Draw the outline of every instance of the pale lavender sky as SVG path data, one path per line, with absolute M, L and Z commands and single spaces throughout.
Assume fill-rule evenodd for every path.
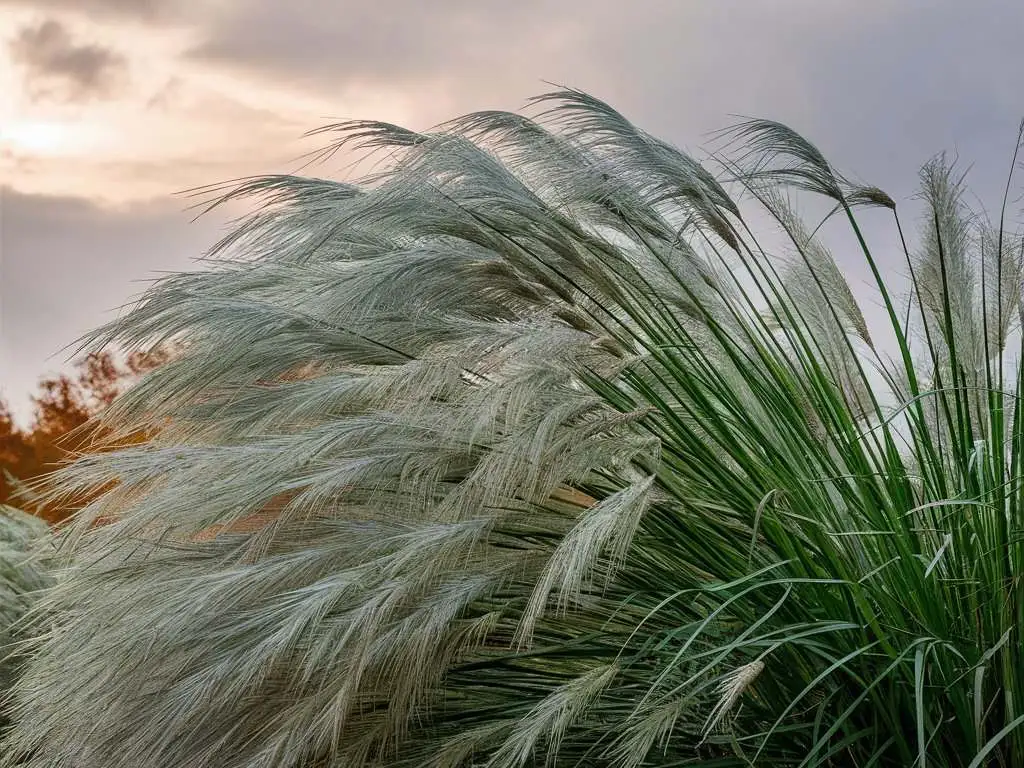
M 23 418 L 38 376 L 63 368 L 60 348 L 105 319 L 161 271 L 188 268 L 222 230 L 218 219 L 191 221 L 175 192 L 248 174 L 292 170 L 299 153 L 316 147 L 300 135 L 334 118 L 371 117 L 422 129 L 466 111 L 491 108 L 518 109 L 526 98 L 548 89 L 545 80 L 582 88 L 610 102 L 640 126 L 685 148 L 699 149 L 709 131 L 725 126 L 735 114 L 771 117 L 788 123 L 816 142 L 836 164 L 904 200 L 913 193 L 917 167 L 938 150 L 951 149 L 973 164 L 972 186 L 994 204 L 1004 177 L 1018 120 L 1024 115 L 1024 3 L 1019 0 L 453 0 L 0 0 L 0 391 Z

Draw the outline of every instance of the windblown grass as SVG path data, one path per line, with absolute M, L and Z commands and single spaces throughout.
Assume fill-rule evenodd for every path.
M 807 141 L 778 123 L 750 120 L 726 132 L 716 175 L 588 95 L 566 89 L 536 99 L 534 119 L 496 111 L 468 115 L 425 135 L 373 121 L 328 126 L 329 154 L 350 145 L 384 153 L 386 170 L 355 185 L 294 176 L 256 179 L 213 191 L 213 203 L 248 195 L 258 210 L 217 248 L 214 268 L 161 280 L 123 322 L 100 330 L 89 341 L 137 346 L 179 338 L 186 350 L 120 398 L 102 417 L 119 433 L 161 427 L 152 443 L 81 459 L 60 476 L 55 495 L 117 484 L 83 510 L 62 543 L 73 567 L 40 609 L 49 623 L 17 689 L 16 722 L 2 764 L 41 768 L 611 765 L 946 766 L 1016 765 L 1024 751 L 1021 434 L 1021 238 L 1001 216 L 994 224 L 968 210 L 960 177 L 940 156 L 922 170 L 920 236 L 908 247 L 896 205 L 883 191 L 849 182 Z M 815 223 L 802 224 L 795 205 L 800 194 L 824 198 L 849 229 L 871 274 L 888 344 L 878 340 Z M 767 213 L 788 247 L 768 255 L 744 221 Z M 889 242 L 867 243 L 860 225 L 865 214 L 892 220 Z M 910 274 L 910 296 L 889 290 L 897 268 Z M 881 262 L 875 249 L 895 246 L 905 263 Z
M 0 727 L 8 725 L 5 708 L 7 694 L 20 672 L 22 660 L 20 644 L 25 640 L 25 619 L 31 608 L 53 581 L 49 561 L 51 538 L 48 526 L 43 520 L 7 505 L 0 505 Z

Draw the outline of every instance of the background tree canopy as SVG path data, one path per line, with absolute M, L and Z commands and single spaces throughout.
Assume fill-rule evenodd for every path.
M 171 347 L 166 347 L 120 356 L 109 350 L 89 354 L 77 361 L 74 376 L 63 374 L 42 379 L 33 398 L 33 414 L 29 427 L 22 429 L 16 425 L 7 404 L 0 398 L 0 490 L 0 504 L 14 504 L 54 524 L 64 521 L 74 511 L 70 506 L 52 505 L 42 509 L 33 498 L 30 487 L 24 487 L 26 494 L 17 497 L 14 479 L 26 486 L 55 470 L 71 456 L 87 449 L 98 449 L 105 435 L 102 429 L 88 422 L 143 373 L 169 360 L 172 355 Z

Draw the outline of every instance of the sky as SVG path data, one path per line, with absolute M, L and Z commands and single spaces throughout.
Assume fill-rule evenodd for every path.
M 421 130 L 451 117 L 481 109 L 520 109 L 527 98 L 551 89 L 547 82 L 581 88 L 606 101 L 644 129 L 699 156 L 711 133 L 743 115 L 780 119 L 808 137 L 842 170 L 887 190 L 900 205 L 911 204 L 919 166 L 942 149 L 958 153 L 983 204 L 997 207 L 1024 102 L 1019 73 L 1024 72 L 1024 2 L 1013 0 L 479 0 L 0 0 L 0 392 L 23 423 L 30 413 L 28 397 L 40 375 L 67 369 L 67 344 L 106 320 L 163 272 L 199 268 L 193 262 L 225 231 L 227 214 L 194 220 L 186 190 L 248 175 L 296 170 L 300 155 L 321 146 L 303 133 L 340 118 L 377 118 Z M 345 167 L 338 164 L 316 172 L 345 178 Z

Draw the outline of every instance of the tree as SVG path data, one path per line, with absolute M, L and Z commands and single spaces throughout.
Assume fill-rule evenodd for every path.
M 30 464 L 32 451 L 24 433 L 15 424 L 9 408 L 5 402 L 0 401 L 0 467 L 17 476 L 22 476 L 25 468 Z M 13 491 L 10 482 L 4 474 L 0 472 L 0 503 L 8 501 Z
M 216 252 L 228 257 L 213 270 L 171 276 L 154 287 L 122 323 L 96 332 L 96 342 L 183 338 L 186 350 L 105 408 L 98 422 L 109 430 L 157 432 L 146 443 L 84 457 L 60 474 L 59 494 L 103 488 L 63 534 L 72 567 L 45 599 L 46 624 L 17 688 L 3 766 L 90 768 L 610 765 L 1013 765 L 1024 751 L 1024 677 L 1017 634 L 1024 623 L 1020 411 L 1021 236 L 969 214 L 958 175 L 940 156 L 922 170 L 922 233 L 911 251 L 893 201 L 881 190 L 852 183 L 803 138 L 776 122 L 750 120 L 725 133 L 724 180 L 583 92 L 561 91 L 537 99 L 538 119 L 497 112 L 471 114 L 427 135 L 372 121 L 337 124 L 328 154 L 352 144 L 389 153 L 389 169 L 359 185 L 292 176 L 260 178 L 217 191 L 212 204 L 249 195 L 261 206 Z M 845 225 L 874 278 L 882 318 L 871 327 L 825 244 Z M 890 219 L 912 283 L 902 305 L 861 224 L 869 216 Z M 771 254 L 744 223 L 754 210 L 769 214 L 788 246 Z M 822 197 L 833 210 L 825 226 L 804 226 L 795 195 Z
M 63 374 L 42 378 L 33 399 L 33 420 L 27 431 L 16 428 L 6 403 L 0 402 L 0 467 L 27 484 L 39 480 L 59 467 L 71 456 L 84 451 L 100 449 L 112 435 L 96 427 L 93 417 L 112 403 L 118 393 L 135 383 L 144 373 L 168 362 L 176 352 L 174 345 L 164 344 L 145 351 L 135 351 L 121 359 L 110 348 L 85 355 L 76 362 L 74 376 Z M 63 504 L 42 508 L 22 497 L 19 501 L 23 508 L 53 523 L 60 523 L 73 513 L 74 507 Z M 7 479 L 0 479 L 0 504 L 13 501 L 13 489 Z M 128 442 L 137 442 L 146 438 L 142 432 L 127 436 Z

